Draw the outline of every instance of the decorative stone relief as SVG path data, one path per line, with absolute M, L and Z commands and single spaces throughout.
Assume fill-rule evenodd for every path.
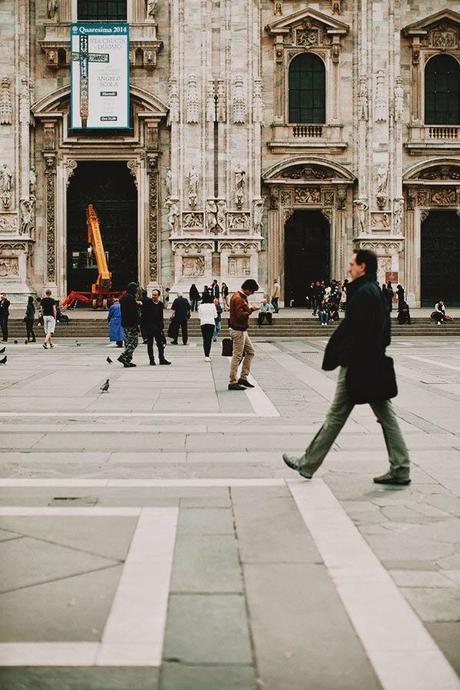
M 169 121 L 172 123 L 178 123 L 180 119 L 179 95 L 178 88 L 177 79 L 169 79 L 169 103 L 170 107 L 169 116 Z
M 204 231 L 204 214 L 195 212 L 193 213 L 184 213 L 182 216 L 182 227 L 183 231 L 188 230 L 197 230 Z
M 64 169 L 65 181 L 66 187 L 68 187 L 71 179 L 78 165 L 77 161 L 73 159 L 67 159 L 64 164 Z
M 9 257 L 0 257 L 0 278 L 6 278 L 19 275 L 19 258 L 14 256 Z M 3 249 L 3 246 L 0 248 Z
M 243 77 L 239 76 L 234 79 L 233 86 L 232 116 L 233 124 L 246 124 L 247 110 L 246 97 L 244 87 Z
M 0 233 L 18 233 L 18 222 L 16 217 L 9 215 L 7 216 L 0 216 Z
M 19 98 L 19 119 L 20 123 L 25 124 L 30 123 L 30 86 L 28 82 L 27 78 L 23 77 L 21 80 L 21 84 Z
M 168 209 L 168 225 L 171 236 L 178 234 L 179 228 L 179 209 L 177 203 L 168 198 L 165 205 Z
M 321 203 L 321 192 L 320 188 L 298 187 L 294 189 L 294 203 L 305 204 L 317 204 Z
M 54 151 L 56 147 L 56 127 L 55 122 L 51 121 L 52 122 L 44 122 L 44 147 L 45 151 Z
M 320 209 L 322 214 L 326 219 L 330 224 L 332 220 L 332 209 L 328 208 L 322 208 Z
M 429 33 L 429 38 L 427 42 L 429 44 L 433 47 L 445 50 L 448 49 L 455 49 L 458 45 L 458 38 L 457 31 L 453 28 L 445 24 L 441 24 Z
M 32 237 L 35 224 L 34 214 L 36 197 L 33 195 L 27 198 L 21 198 L 19 204 L 21 221 L 20 219 L 19 235 L 25 235 L 28 237 Z
M 217 224 L 217 213 L 218 211 L 216 203 L 214 199 L 208 199 L 206 206 L 206 228 L 209 233 L 214 234 L 218 233 Z
M 11 80 L 7 77 L 3 77 L 1 81 L 0 92 L 0 125 L 8 125 L 12 124 L 12 111 L 11 88 Z
M 376 195 L 377 205 L 379 209 L 383 209 L 385 205 L 387 198 L 388 171 L 388 169 L 386 165 L 383 164 L 378 167 L 376 174 Z
M 58 0 L 47 0 L 47 15 L 48 19 L 55 19 L 57 15 L 59 7 L 59 3 Z
M 46 235 L 47 257 L 47 278 L 48 282 L 55 282 L 56 278 L 56 220 L 55 202 L 56 190 L 56 159 L 54 154 L 45 154 L 45 159 L 46 167 L 45 171 L 46 183 Z
M 363 234 L 367 234 L 367 223 L 366 223 L 369 206 L 366 200 L 362 199 L 358 199 L 353 201 L 353 205 L 355 206 L 356 212 L 358 233 L 361 235 Z
M 251 275 L 251 260 L 249 256 L 229 256 L 228 259 L 228 275 L 233 277 L 240 276 L 242 277 Z
M 262 79 L 254 79 L 253 98 L 253 123 L 259 123 L 263 122 L 263 111 L 262 88 Z
M 12 172 L 7 163 L 3 163 L 0 172 L 0 188 L 2 203 L 4 210 L 8 210 L 11 205 L 12 196 L 13 176 Z
M 302 179 L 306 180 L 311 179 L 329 179 L 333 177 L 333 174 L 331 170 L 317 166 L 294 166 L 282 172 L 282 177 L 286 179 Z M 336 177 L 342 177 L 338 173 Z
M 204 276 L 205 272 L 205 258 L 202 256 L 182 256 L 182 276 L 185 278 L 192 278 Z
M 402 84 L 402 78 L 397 76 L 396 80 L 396 84 L 394 90 L 394 118 L 396 122 L 400 122 L 402 119 L 404 111 L 404 90 Z
M 359 81 L 359 89 L 358 93 L 359 101 L 359 109 L 358 116 L 360 120 L 368 121 L 369 116 L 368 99 L 368 87 L 367 78 L 361 77 Z
M 452 205 L 456 205 L 456 193 L 455 189 L 440 188 L 440 189 L 432 190 L 431 197 L 432 203 L 439 206 Z
M 378 70 L 376 77 L 376 86 L 375 97 L 374 116 L 376 122 L 383 122 L 387 120 L 387 100 L 385 92 L 385 72 L 382 70 Z
M 387 231 L 390 227 L 390 217 L 389 213 L 383 212 L 375 212 L 371 214 L 371 227 L 373 231 Z
M 393 224 L 394 234 L 398 235 L 402 234 L 402 230 L 401 226 L 403 217 L 404 207 L 404 198 L 398 198 L 393 200 Z
M 341 5 L 341 0 L 331 0 L 331 8 L 332 14 L 336 14 L 340 15 L 342 10 Z
M 283 4 L 282 0 L 272 0 L 273 4 L 273 11 L 275 16 L 282 16 L 283 14 Z
M 235 202 L 237 209 L 241 210 L 243 206 L 245 197 L 246 185 L 246 171 L 242 168 L 241 164 L 238 164 L 234 171 L 235 187 Z
M 280 196 L 279 188 L 278 190 L 276 187 L 270 187 L 269 192 L 269 206 L 270 210 L 278 210 L 279 206 Z
M 263 222 L 264 204 L 264 200 L 261 198 L 257 198 L 253 200 L 253 223 L 254 233 L 258 234 L 262 234 L 263 230 Z
M 292 192 L 290 191 L 281 191 L 280 196 L 280 202 L 282 206 L 291 206 L 292 204 Z
M 347 189 L 344 187 L 338 187 L 337 192 L 337 202 L 336 206 L 337 210 L 344 210 L 346 207 L 347 193 Z
M 188 195 L 189 205 L 191 208 L 195 208 L 197 204 L 198 193 L 199 189 L 200 175 L 196 167 L 192 166 L 187 178 L 188 190 Z
M 139 164 L 138 160 L 134 159 L 132 159 L 127 162 L 127 166 L 130 172 L 130 173 L 133 178 L 136 189 L 138 189 L 138 182 Z
M 186 115 L 187 123 L 192 124 L 197 124 L 200 120 L 200 97 L 196 75 L 191 74 L 189 77 L 187 88 L 186 111 Z
M 227 222 L 228 230 L 235 231 L 245 231 L 249 229 L 249 221 L 250 217 L 248 213 L 239 213 L 229 212 L 227 215 Z
M 334 203 L 334 192 L 331 190 L 323 189 L 322 192 L 322 204 L 325 206 L 332 206 Z
M 149 275 L 150 281 L 158 283 L 159 279 L 159 262 L 158 251 L 159 229 L 159 183 L 158 154 L 152 153 L 147 155 L 147 169 L 149 177 L 149 224 L 148 228 L 149 240 L 149 251 L 148 255 L 149 267 Z
M 216 216 L 217 224 L 217 232 L 220 234 L 225 234 L 226 230 L 226 225 L 227 205 L 225 200 L 221 199 L 217 201 L 217 218 Z
M 155 19 L 156 11 L 158 3 L 158 0 L 147 0 L 146 3 L 146 18 L 149 19 L 153 20 Z
M 307 48 L 313 46 L 319 45 L 319 30 L 316 28 L 312 29 L 310 24 L 310 26 L 306 28 L 298 29 L 295 31 L 296 39 L 296 45 Z
M 460 167 L 457 167 L 445 165 L 443 166 L 436 166 L 423 171 L 418 175 L 418 178 L 428 180 L 460 180 Z

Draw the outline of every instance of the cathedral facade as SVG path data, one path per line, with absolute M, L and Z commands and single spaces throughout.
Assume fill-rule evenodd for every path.
M 404 284 L 410 305 L 430 304 L 442 296 L 449 304 L 459 299 L 460 214 L 460 0 L 323 0 L 311 3 L 293 0 L 0 0 L 0 288 L 16 303 L 49 287 L 62 299 L 72 290 L 86 290 L 95 276 L 87 246 L 85 208 L 91 202 L 99 214 L 105 251 L 117 290 L 134 278 L 144 287 L 169 287 L 172 294 L 219 280 L 235 290 L 247 276 L 256 278 L 266 293 L 275 279 L 280 279 L 285 303 L 303 304 L 306 284 L 315 279 L 345 279 L 350 252 L 361 247 L 377 251 L 380 279 Z M 117 130 L 72 129 L 70 115 L 72 50 L 70 40 L 72 25 L 79 22 L 126 22 L 129 27 L 129 129 Z

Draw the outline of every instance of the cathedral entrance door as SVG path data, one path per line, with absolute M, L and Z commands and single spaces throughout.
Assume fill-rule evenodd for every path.
M 421 226 L 421 306 L 433 307 L 441 297 L 448 306 L 460 306 L 460 220 L 455 210 L 432 210 Z
M 112 286 L 115 291 L 125 289 L 128 282 L 138 280 L 138 239 L 137 194 L 134 181 L 125 161 L 80 161 L 70 182 L 67 197 L 67 291 L 89 291 L 97 276 L 97 270 L 93 255 L 88 250 L 86 216 L 87 205 L 92 203 L 99 217 L 103 244 L 108 260 L 109 269 L 112 273 Z
M 300 307 L 305 307 L 308 287 L 312 281 L 319 280 L 330 281 L 330 225 L 320 210 L 296 210 L 286 223 L 285 228 L 285 277 L 284 281 L 285 289 L 285 305 L 289 306 L 293 301 L 293 306 Z

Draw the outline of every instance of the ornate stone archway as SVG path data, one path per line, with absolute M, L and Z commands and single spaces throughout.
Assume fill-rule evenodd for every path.
M 423 161 L 412 166 L 405 173 L 403 178 L 406 212 L 406 245 L 405 272 L 406 290 L 410 304 L 419 307 L 421 303 L 421 226 L 431 210 L 454 210 L 460 215 L 460 159 L 453 157 L 443 157 Z
M 37 190 L 44 190 L 43 194 L 37 193 L 37 219 L 41 218 L 42 236 L 39 241 L 46 249 L 45 256 L 37 261 L 35 267 L 35 282 L 41 287 L 51 287 L 60 298 L 67 294 L 66 275 L 66 229 L 67 217 L 66 200 L 69 181 L 80 161 L 103 160 L 111 161 L 116 160 L 125 161 L 134 178 L 138 193 L 138 234 L 139 280 L 141 284 L 150 287 L 157 285 L 160 280 L 160 204 L 159 127 L 166 119 L 168 107 L 154 96 L 137 87 L 131 87 L 131 97 L 133 113 L 133 129 L 122 136 L 96 136 L 74 135 L 69 130 L 69 87 L 64 87 L 43 98 L 31 108 L 36 121 L 35 142 L 35 162 L 37 177 Z
M 284 242 L 285 224 L 295 210 L 320 210 L 330 223 L 331 241 L 331 254 L 330 261 L 332 277 L 342 278 L 346 270 L 346 254 L 348 239 L 352 237 L 352 189 L 355 179 L 351 172 L 339 164 L 318 157 L 301 156 L 282 161 L 263 172 L 263 181 L 268 191 L 269 204 L 268 219 L 267 255 L 268 286 L 277 278 L 284 282 Z

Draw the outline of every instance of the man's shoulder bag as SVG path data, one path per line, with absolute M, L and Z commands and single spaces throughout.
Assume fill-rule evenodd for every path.
M 348 395 L 354 404 L 362 404 L 385 401 L 397 396 L 398 391 L 394 366 L 394 359 L 385 355 L 379 358 L 368 361 L 357 361 L 349 365 L 347 369 L 346 380 L 346 388 Z
M 233 353 L 233 342 L 231 338 L 223 338 L 222 343 L 222 356 L 227 357 L 231 357 Z

